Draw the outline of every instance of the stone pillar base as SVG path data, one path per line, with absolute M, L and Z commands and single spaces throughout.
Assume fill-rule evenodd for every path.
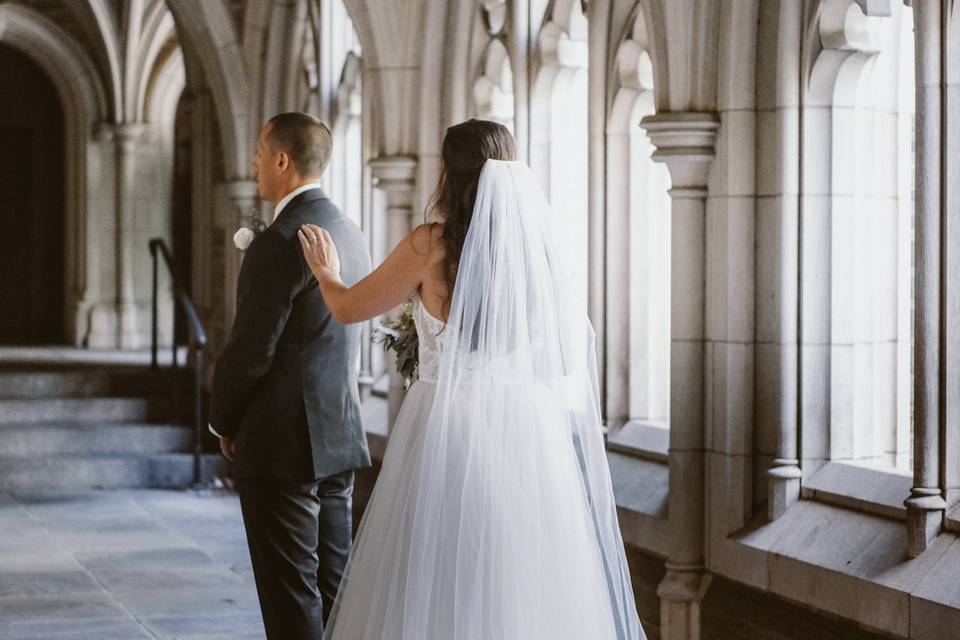
M 668 562 L 666 563 L 667 573 L 657 592 L 661 600 L 660 640 L 699 640 L 701 636 L 701 603 L 713 577 L 703 571 L 702 565 L 684 565 Z
M 799 498 L 802 473 L 797 460 L 775 459 L 773 467 L 768 470 L 768 520 L 772 521 L 783 515 Z
M 88 311 L 89 319 L 87 324 L 88 330 L 84 339 L 85 346 L 89 348 L 118 348 L 118 325 L 115 304 L 111 301 L 107 302 L 98 302 L 91 304 Z
M 119 348 L 124 349 L 137 349 L 145 345 L 141 335 L 138 331 L 138 309 L 136 304 L 132 301 L 124 301 L 119 306 L 117 313 L 119 320 Z M 149 337 L 146 343 L 149 344 Z
M 943 524 L 944 513 L 947 506 L 945 501 L 940 494 L 940 490 L 936 488 L 914 487 L 911 491 L 911 497 L 904 501 L 907 511 L 907 526 L 908 534 L 907 555 L 912 558 L 919 556 L 925 551 L 940 532 Z

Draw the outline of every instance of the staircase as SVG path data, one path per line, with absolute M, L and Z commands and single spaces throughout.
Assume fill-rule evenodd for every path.
M 169 369 L 151 371 L 148 367 L 87 364 L 0 363 L 0 492 L 104 488 L 183 488 L 193 481 L 192 430 L 173 414 L 189 415 L 189 410 L 173 412 Z M 227 473 L 227 463 L 214 452 L 213 442 L 206 442 L 211 453 L 203 455 L 202 478 L 205 482 Z M 191 400 L 185 377 L 180 396 L 185 408 Z

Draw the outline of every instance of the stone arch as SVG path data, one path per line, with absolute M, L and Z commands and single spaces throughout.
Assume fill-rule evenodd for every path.
M 87 333 L 86 311 L 84 303 L 90 278 L 87 256 L 87 215 L 92 194 L 96 189 L 88 167 L 89 152 L 95 127 L 108 119 L 110 112 L 108 98 L 94 64 L 80 45 L 67 33 L 46 17 L 27 7 L 9 3 L 0 6 L 0 41 L 17 49 L 38 63 L 51 79 L 60 97 L 64 109 L 66 170 L 65 199 L 65 283 L 66 287 L 65 322 L 68 341 L 79 344 Z
M 250 4 L 245 13 L 243 51 L 249 74 L 255 84 L 251 86 L 251 96 L 263 95 L 261 103 L 252 106 L 259 111 L 259 118 L 263 119 L 282 109 L 302 109 L 302 82 L 304 43 L 308 46 L 310 38 L 307 28 L 310 14 L 305 0 L 297 0 L 291 3 L 286 0 Z M 346 0 L 333 0 L 342 4 L 353 25 L 356 36 L 364 53 L 359 70 L 377 55 L 366 5 L 362 2 Z M 279 69 L 280 73 L 261 80 L 265 68 Z M 333 116 L 322 109 L 318 115 L 327 119 Z
M 128 88 L 128 112 L 135 121 L 154 121 L 147 116 L 152 112 L 153 119 L 159 116 L 156 107 L 148 110 L 147 93 L 156 93 L 158 87 L 163 87 L 164 92 L 171 89 L 169 82 L 179 76 L 181 80 L 175 81 L 174 88 L 179 84 L 181 92 L 185 84 L 182 53 L 177 42 L 177 34 L 174 20 L 172 15 L 163 3 L 153 4 L 144 16 L 141 43 L 135 63 L 136 71 L 130 76 L 134 84 Z M 169 68 L 179 64 L 180 70 Z
M 477 27 L 478 2 L 473 0 L 454 3 L 450 10 L 452 14 L 449 21 L 451 33 L 470 34 L 470 37 L 456 37 L 447 39 L 445 56 L 446 62 L 443 78 L 444 93 L 443 102 L 445 107 L 442 117 L 444 124 L 450 124 L 461 121 L 469 117 L 471 96 L 471 79 L 464 71 L 473 67 L 475 60 L 471 55 L 476 46 L 475 42 Z
M 109 98 L 112 109 L 114 121 L 119 123 L 123 118 L 123 86 L 122 65 L 120 57 L 120 46 L 115 28 L 113 23 L 112 10 L 108 5 L 107 0 L 86 0 L 82 3 L 77 3 L 77 10 L 86 11 L 92 17 L 92 21 L 102 42 L 104 54 L 106 58 L 108 69 L 108 86 Z
M 207 0 L 199 4 L 188 0 L 168 0 L 168 6 L 174 18 L 179 39 L 184 43 L 189 42 L 184 48 L 187 53 L 195 52 L 199 58 L 205 81 L 210 90 L 220 135 L 224 168 L 228 179 L 242 178 L 249 174 L 247 158 L 249 152 L 251 131 L 250 94 L 244 69 L 244 60 L 229 11 L 222 0 Z
M 61 95 L 65 109 L 82 118 L 82 122 L 91 125 L 105 120 L 110 114 L 107 97 L 93 62 L 82 48 L 71 36 L 52 21 L 36 11 L 21 5 L 8 3 L 0 6 L 0 40 L 20 50 L 36 61 L 50 76 Z
M 381 61 L 380 50 L 376 39 L 377 25 L 368 5 L 368 0 L 342 0 L 343 4 L 347 11 L 353 24 L 364 53 L 364 60 L 370 63 Z
M 157 63 L 151 75 L 150 81 L 143 91 L 144 92 L 138 111 L 144 121 L 153 123 L 158 122 L 172 123 L 180 97 L 187 85 L 183 54 L 179 48 L 174 48 Z
M 375 155 L 395 157 L 414 155 L 420 147 L 418 141 L 423 132 L 419 124 L 422 113 L 417 106 L 427 93 L 426 86 L 433 83 L 432 69 L 420 66 L 425 58 L 421 54 L 442 38 L 443 29 L 435 29 L 432 25 L 446 14 L 443 4 L 431 0 L 411 0 L 401 3 L 383 3 L 370 0 L 343 0 L 363 50 L 363 60 L 367 81 L 364 87 L 365 102 L 369 110 L 371 139 L 370 149 Z M 401 34 L 425 32 L 426 39 L 405 37 Z M 439 93 L 439 86 L 432 91 Z
M 649 51 L 653 63 L 658 111 L 711 111 L 715 105 L 718 55 L 717 40 L 718 30 L 707 25 L 717 24 L 721 3 L 711 0 L 691 0 L 685 3 L 678 3 L 671 0 L 643 0 L 640 4 L 648 27 Z

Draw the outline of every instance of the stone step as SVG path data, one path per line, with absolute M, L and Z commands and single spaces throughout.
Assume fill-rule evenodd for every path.
M 19 492 L 42 490 L 106 489 L 129 488 L 185 488 L 193 482 L 193 456 L 186 453 L 167 453 L 150 455 L 114 455 L 80 456 L 65 455 L 40 457 L 0 457 L 0 491 Z M 202 457 L 202 482 L 208 482 L 216 476 L 225 476 L 228 471 L 228 463 L 219 455 L 209 454 Z
M 143 368 L 84 369 L 80 368 L 53 368 L 25 370 L 16 368 L 0 369 L 0 399 L 51 398 L 76 398 L 102 396 L 108 397 L 169 394 L 172 387 L 172 371 L 165 369 L 154 371 Z M 177 373 L 181 395 L 191 394 L 191 372 L 182 370 Z
M 40 423 L 0 424 L 0 457 L 11 456 L 41 456 L 75 454 L 82 455 L 116 453 L 134 453 L 149 454 L 169 452 L 190 452 L 193 444 L 193 429 L 184 426 L 159 424 L 123 423 L 68 422 L 64 423 Z
M 104 397 L 102 398 L 43 398 L 21 399 L 0 399 L 0 423 L 11 423 L 98 422 L 103 423 L 130 422 L 154 422 L 163 419 L 171 413 L 170 398 L 158 397 L 152 398 Z
M 16 347 L 0 347 L 0 367 L 11 365 L 34 366 L 56 366 L 73 365 L 96 366 L 131 365 L 148 366 L 151 361 L 151 352 L 149 347 L 138 349 L 95 349 L 50 345 L 52 346 Z M 172 349 L 168 346 L 158 349 L 158 363 L 162 366 L 169 365 L 172 360 Z M 181 345 L 178 349 L 178 363 L 186 363 L 188 350 Z

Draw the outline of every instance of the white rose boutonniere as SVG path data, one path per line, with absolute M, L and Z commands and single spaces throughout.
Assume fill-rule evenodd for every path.
M 241 251 L 246 251 L 249 246 L 255 237 L 255 234 L 253 230 L 247 227 L 242 227 L 234 234 L 233 238 L 234 246 Z
M 250 211 L 249 217 L 250 219 L 250 225 L 241 227 L 233 236 L 233 241 L 236 248 L 243 252 L 245 252 L 258 234 L 265 230 L 267 227 L 266 223 L 261 219 L 259 211 L 255 208 Z

